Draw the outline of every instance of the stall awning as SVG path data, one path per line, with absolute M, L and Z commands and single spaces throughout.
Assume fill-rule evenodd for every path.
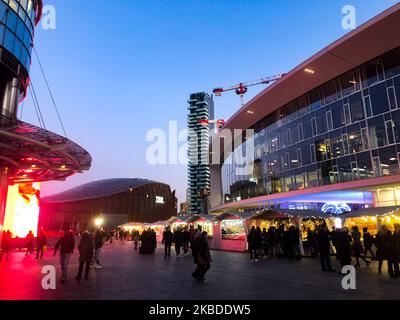
M 210 221 L 214 219 L 215 217 L 214 215 L 204 214 L 200 215 L 194 215 L 190 217 L 187 221 L 189 223 L 191 223 L 199 220 L 203 220 Z
M 340 216 L 340 217 L 347 218 L 354 218 L 366 216 L 368 217 L 371 216 L 380 216 L 385 215 L 392 212 L 396 210 L 400 210 L 400 206 L 392 206 L 388 207 L 378 207 L 368 208 L 362 209 L 345 214 Z
M 307 218 L 313 218 L 317 219 L 320 218 L 322 219 L 339 217 L 336 215 L 328 214 L 314 210 L 307 210 L 285 209 L 280 209 L 278 210 L 268 210 L 262 211 L 252 215 L 249 219 L 255 220 L 260 219 L 267 219 L 286 218 L 290 217 Z

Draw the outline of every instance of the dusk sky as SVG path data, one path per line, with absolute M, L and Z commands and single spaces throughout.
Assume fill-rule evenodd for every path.
M 43 195 L 59 192 L 77 185 L 99 179 L 130 177 L 146 178 L 170 184 L 176 190 L 180 202 L 185 201 L 187 174 L 185 165 L 149 165 L 146 160 L 146 150 L 150 144 L 145 138 L 149 129 L 158 128 L 168 131 L 168 121 L 178 121 L 179 130 L 186 128 L 187 102 L 190 93 L 201 91 L 211 92 L 214 87 L 231 85 L 289 71 L 312 55 L 349 31 L 342 28 L 342 6 L 350 4 L 356 7 L 358 26 L 399 1 L 393 0 L 314 1 L 234 0 L 195 1 L 181 0 L 98 0 L 94 1 L 62 0 L 49 0 L 44 3 L 55 6 L 57 14 L 57 30 L 37 29 L 35 44 L 51 86 L 69 137 L 88 150 L 94 159 L 91 171 L 73 176 L 65 182 L 42 183 Z M 31 76 L 48 129 L 62 133 L 35 57 L 32 63 Z M 235 94 L 229 93 L 216 100 L 216 119 L 227 119 L 239 108 L 240 100 Z M 30 97 L 24 103 L 22 120 L 38 124 Z M 250 89 L 246 101 L 262 90 L 263 86 Z

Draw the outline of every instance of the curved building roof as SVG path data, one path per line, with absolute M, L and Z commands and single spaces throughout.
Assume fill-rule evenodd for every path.
M 289 72 L 281 79 L 264 90 L 239 110 L 226 122 L 225 129 L 246 129 L 276 110 L 295 99 L 334 78 L 364 63 L 400 46 L 400 38 L 398 33 L 400 29 L 400 2 L 365 23 L 325 48 Z M 312 69 L 315 73 L 310 75 L 304 69 Z
M 137 188 L 149 184 L 166 184 L 150 180 L 135 178 L 115 178 L 111 179 L 108 179 L 90 182 L 65 191 L 60 193 L 43 198 L 42 201 L 46 203 L 51 203 L 68 202 L 98 198 L 112 195 L 124 192 L 128 191 L 126 190 Z

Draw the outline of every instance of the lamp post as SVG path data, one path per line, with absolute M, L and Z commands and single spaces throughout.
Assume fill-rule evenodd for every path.
M 95 226 L 98 228 L 99 228 L 103 225 L 104 221 L 105 220 L 101 217 L 97 217 L 94 221 Z

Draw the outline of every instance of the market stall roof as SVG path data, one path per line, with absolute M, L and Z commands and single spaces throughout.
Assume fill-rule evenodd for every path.
M 148 223 L 132 222 L 128 223 L 118 226 L 121 228 L 126 227 L 144 226 L 145 228 L 146 226 L 150 226 L 150 224 Z
M 305 218 L 335 218 L 340 216 L 333 214 L 322 213 L 316 210 L 307 210 L 285 209 L 280 209 L 278 210 L 269 210 L 261 211 L 257 213 L 252 215 L 249 219 L 255 220 L 258 219 L 270 219 L 294 217 Z
M 367 208 L 354 211 L 345 214 L 340 216 L 340 217 L 345 219 L 350 218 L 354 218 L 366 216 L 380 216 L 388 214 L 400 209 L 400 206 L 391 206 L 389 207 L 379 207 Z
M 171 222 L 169 223 L 174 223 L 178 222 L 179 224 L 179 222 L 184 223 L 188 221 L 192 216 L 193 215 L 184 215 L 180 216 L 174 217 L 174 220 Z M 172 218 L 168 220 L 169 222 Z
M 157 221 L 153 223 L 151 223 L 151 226 L 167 226 L 169 224 L 168 221 L 168 220 L 166 221 Z
M 238 219 L 242 219 L 245 220 L 249 218 L 253 215 L 254 215 L 254 212 L 226 212 L 220 215 L 216 216 L 215 216 L 213 220 L 218 221 L 220 221 L 234 218 Z
M 190 217 L 187 221 L 188 222 L 194 222 L 198 220 L 205 220 L 210 221 L 214 219 L 215 217 L 215 215 L 203 214 L 199 215 L 194 215 Z

